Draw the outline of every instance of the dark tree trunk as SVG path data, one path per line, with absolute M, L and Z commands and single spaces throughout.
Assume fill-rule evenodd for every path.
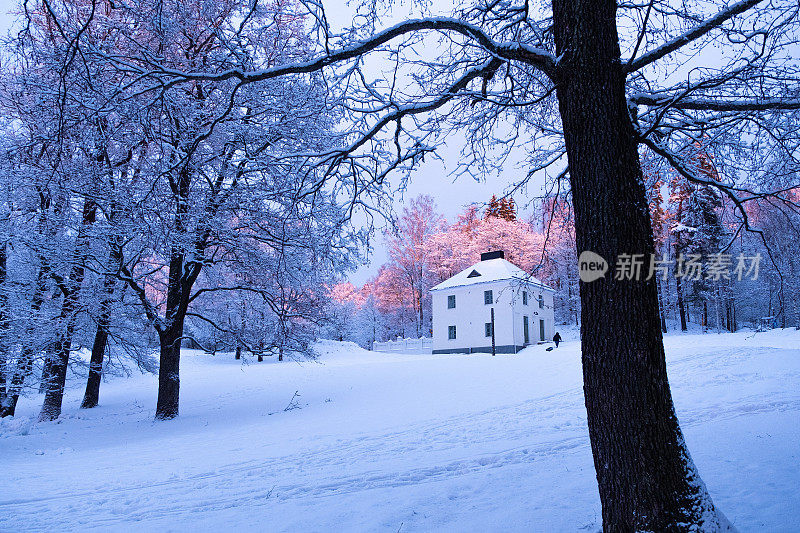
M 723 323 L 723 327 L 730 332 L 732 329 L 731 322 L 730 303 L 729 299 L 725 298 L 724 300 L 724 308 Z
M 786 310 L 784 292 L 784 285 L 782 280 L 779 285 L 778 298 L 780 307 L 779 311 L 781 319 L 781 328 L 786 328 L 787 321 L 786 320 Z
M 96 212 L 96 205 L 91 199 L 84 202 L 81 226 L 77 236 L 72 266 L 69 275 L 62 288 L 64 295 L 59 321 L 60 329 L 52 353 L 49 357 L 49 373 L 44 401 L 39 417 L 39 421 L 47 421 L 56 419 L 61 413 L 64 389 L 72 341 L 77 316 L 77 307 L 84 278 L 89 244 L 87 232 L 90 225 L 94 223 Z
M 46 297 L 48 281 L 50 276 L 50 265 L 44 256 L 38 255 L 39 267 L 30 306 L 30 320 L 20 357 L 16 364 L 10 383 L 7 383 L 7 395 L 4 402 L 0 407 L 0 417 L 14 416 L 17 402 L 25 380 L 33 372 L 33 362 L 36 350 L 36 343 L 32 342 L 36 335 L 36 323 L 42 306 Z M 46 213 L 53 207 L 56 214 L 60 213 L 62 209 L 62 202 L 56 202 L 54 207 L 49 191 L 39 189 L 39 218 L 37 226 L 37 233 L 45 240 L 55 238 L 55 231 L 52 225 L 48 225 Z
M 16 405 L 26 377 L 31 374 L 33 367 L 34 350 L 31 339 L 35 336 L 36 329 L 33 323 L 28 330 L 26 336 L 28 340 L 23 347 L 19 361 L 18 361 L 10 382 L 7 383 L 7 392 L 5 400 L 0 407 L 0 417 L 14 416 Z M 33 296 L 31 302 L 31 320 L 35 322 L 45 298 L 47 287 L 47 280 L 48 272 L 46 266 L 41 265 L 38 272 Z
M 52 362 L 51 358 L 56 349 L 54 344 L 53 346 L 47 348 L 45 357 L 43 361 L 41 374 L 38 392 L 43 395 L 47 390 L 51 377 L 51 368 Z
M 25 378 L 30 371 L 30 367 L 29 363 L 31 356 L 30 356 L 19 364 L 11 378 L 11 381 L 7 383 L 7 391 L 0 408 L 0 418 L 14 416 L 19 397 Z
M 10 380 L 6 385 L 7 386 L 6 393 L 2 399 L 2 403 L 0 403 L 0 418 L 14 416 L 16 407 L 26 374 L 26 370 L 30 369 L 23 360 L 16 369 Z
M 726 323 L 728 331 L 734 332 L 733 324 L 732 305 L 732 300 L 726 300 Z
M 681 326 L 681 331 L 687 331 L 687 320 L 685 304 L 684 302 L 682 289 L 681 278 L 678 276 L 676 276 L 676 283 L 677 303 L 679 311 Z
M 62 317 L 64 321 L 58 340 L 54 344 L 54 351 L 49 357 L 49 372 L 44 401 L 39 416 L 39 421 L 49 421 L 57 419 L 61 413 L 67 371 L 71 346 L 71 339 L 74 332 L 75 322 L 72 318 L 75 308 L 74 302 L 63 305 Z
M 4 241 L 0 247 L 0 416 L 3 416 L 3 408 L 7 404 L 9 396 L 9 392 L 6 376 L 8 370 L 7 365 L 8 351 L 10 343 L 8 337 L 10 326 L 9 319 L 10 313 L 6 291 L 7 269 L 7 243 Z
M 122 260 L 122 245 L 121 238 L 111 230 L 107 237 L 109 251 L 107 267 L 108 271 L 104 276 L 103 285 L 103 294 L 98 312 L 97 327 L 93 343 L 85 393 L 80 408 L 92 408 L 97 406 L 99 401 L 99 390 L 102 378 L 102 372 L 105 352 L 108 343 L 109 329 L 111 321 L 111 311 L 116 283 L 116 277 L 113 272 L 117 270 Z M 116 187 L 116 181 L 114 175 L 114 170 L 106 147 L 104 147 L 98 162 L 105 165 L 107 183 L 113 191 Z M 116 203 L 112 200 L 107 211 L 108 221 L 113 226 L 116 222 L 119 209 Z M 104 130 L 105 120 L 99 124 L 99 130 Z
M 0 337 L 0 346 L 5 346 L 7 339 L 6 334 L 9 326 L 8 319 L 10 315 L 10 312 L 8 308 L 8 301 L 5 287 L 7 279 L 7 243 L 3 242 L 0 246 L 0 334 L 3 334 Z
M 110 322 L 110 316 L 108 310 L 101 305 L 101 314 L 99 318 L 91 354 L 89 371 L 85 393 L 81 405 L 84 409 L 96 407 L 99 401 L 99 390 L 102 378 L 102 372 L 105 350 L 108 338 L 108 329 Z
M 115 277 L 108 273 L 104 278 L 104 294 L 100 306 L 96 332 L 92 348 L 87 384 L 81 408 L 92 408 L 98 405 L 99 399 L 99 389 L 101 384 L 104 355 L 107 344 L 109 332 L 111 308 L 115 284 Z M 118 257 L 113 246 L 109 262 L 112 266 Z
M 159 330 L 160 347 L 159 386 L 156 413 L 156 419 L 167 420 L 177 417 L 179 413 L 179 396 L 180 380 L 179 376 L 180 352 L 184 330 L 184 325 L 190 299 L 191 290 L 202 268 L 202 263 L 187 259 L 187 251 L 182 244 L 175 244 L 171 250 L 164 322 L 164 326 Z M 178 175 L 174 188 L 177 198 L 176 213 L 174 224 L 176 234 L 182 236 L 189 234 L 186 217 L 188 212 L 188 198 L 191 178 L 189 167 L 184 167 Z M 201 234 L 196 236 L 192 252 L 198 257 L 202 257 L 208 237 Z
M 165 328 L 159 332 L 160 346 L 159 384 L 156 414 L 156 418 L 164 420 L 175 418 L 179 413 L 179 394 L 180 380 L 179 376 L 180 354 L 186 314 L 188 308 L 189 294 L 194 281 L 199 273 L 199 265 L 195 264 L 191 267 L 185 264 L 185 255 L 177 248 L 173 250 L 170 265 L 165 318 Z
M 738 328 L 736 321 L 735 306 L 735 300 L 732 296 L 729 300 L 729 310 L 730 316 L 729 323 L 731 332 L 736 332 Z
M 707 301 L 703 300 L 702 324 L 702 325 L 706 330 L 708 327 L 708 312 Z
M 721 520 L 690 458 L 676 418 L 667 377 L 655 280 L 616 280 L 611 275 L 590 283 L 581 283 L 581 329 L 584 388 L 591 444 L 602 506 L 603 526 L 606 531 L 676 531 L 694 528 L 705 531 L 721 528 Z M 648 258 L 655 250 L 634 131 L 625 98 L 625 78 L 620 59 L 614 0 L 553 0 L 556 54 L 560 57 L 557 92 L 566 144 L 575 215 L 577 253 L 590 250 L 613 262 L 620 253 L 641 254 Z
M 180 352 L 183 330 L 182 320 L 180 325 L 176 324 L 160 334 L 160 350 L 159 383 L 156 413 L 156 419 L 167 420 L 177 417 L 179 413 L 179 397 L 180 379 L 179 374 Z

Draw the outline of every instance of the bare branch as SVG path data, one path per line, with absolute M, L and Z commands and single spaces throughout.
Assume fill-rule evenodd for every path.
M 638 105 L 653 106 L 667 106 L 678 109 L 706 111 L 758 111 L 781 110 L 795 110 L 800 109 L 800 98 L 775 98 L 757 99 L 753 98 L 731 99 L 677 98 L 669 96 L 655 96 L 643 94 L 637 94 L 630 97 L 630 101 Z
M 677 50 L 712 31 L 724 22 L 748 10 L 764 0 L 743 0 L 721 11 L 716 15 L 687 32 L 643 55 L 638 59 L 630 61 L 625 70 L 628 73 L 636 71 L 648 65 Z
M 222 81 L 235 78 L 247 83 L 272 79 L 291 74 L 313 73 L 338 63 L 358 58 L 400 36 L 425 30 L 452 31 L 473 39 L 479 45 L 492 54 L 503 59 L 521 61 L 536 67 L 553 79 L 555 74 L 556 61 L 552 54 L 542 49 L 530 47 L 519 43 L 496 43 L 482 30 L 476 26 L 457 19 L 433 17 L 406 21 L 385 30 L 353 46 L 326 54 L 314 60 L 298 63 L 283 65 L 254 72 L 246 72 L 237 68 L 218 73 L 184 72 L 159 66 L 157 70 L 145 74 L 160 78 L 165 76 L 171 79 L 158 89 L 163 89 L 190 80 Z

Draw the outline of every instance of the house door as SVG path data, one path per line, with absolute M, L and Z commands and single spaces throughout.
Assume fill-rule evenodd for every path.
M 539 320 L 540 334 L 540 338 L 541 342 L 546 340 L 545 335 L 545 321 L 542 319 Z
M 523 316 L 523 327 L 524 343 L 525 345 L 529 344 L 530 340 L 529 335 L 529 321 L 528 316 Z

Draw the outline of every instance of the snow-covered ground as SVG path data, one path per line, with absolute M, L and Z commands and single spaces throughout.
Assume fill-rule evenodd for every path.
M 320 362 L 241 364 L 228 354 L 213 356 L 185 350 L 182 362 L 181 418 L 167 422 L 153 422 L 157 378 L 149 374 L 103 383 L 100 408 L 78 410 L 82 383 L 73 378 L 62 418 L 55 423 L 33 424 L 41 397 L 22 399 L 16 419 L 0 421 L 0 531 L 124 530 L 396 531 L 596 531 L 600 526 L 600 514 L 583 404 L 578 342 L 571 340 L 552 352 L 534 346 L 516 355 L 392 355 L 367 352 L 349 344 L 323 343 Z M 670 378 L 678 413 L 691 453 L 717 504 L 741 531 L 800 531 L 800 332 L 786 330 L 761 333 L 678 335 L 666 337 Z

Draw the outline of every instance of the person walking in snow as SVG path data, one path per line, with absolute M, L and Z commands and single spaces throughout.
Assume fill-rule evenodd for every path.
M 557 348 L 562 340 L 562 339 L 559 332 L 556 332 L 553 338 L 553 342 L 555 343 L 556 347 Z

